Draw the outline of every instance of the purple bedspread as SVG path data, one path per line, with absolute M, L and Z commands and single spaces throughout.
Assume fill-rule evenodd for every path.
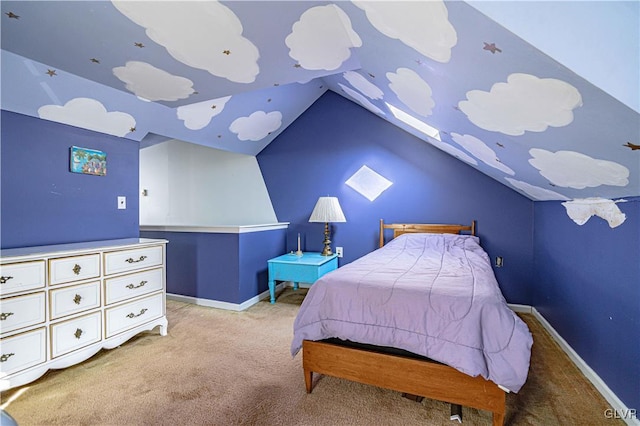
M 526 380 L 529 367 L 532 337 L 525 323 L 511 311 L 500 291 L 487 254 L 480 246 L 477 236 L 442 234 L 405 234 L 396 238 L 383 247 L 320 278 L 309 290 L 295 320 L 291 353 L 295 356 L 300 349 L 303 340 L 318 340 L 336 338 L 362 343 L 399 348 L 442 362 L 472 376 L 479 375 L 513 392 L 518 392 Z

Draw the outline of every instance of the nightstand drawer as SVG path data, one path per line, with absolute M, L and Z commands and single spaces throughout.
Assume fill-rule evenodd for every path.
M 137 249 L 105 253 L 105 275 L 107 275 L 146 268 L 163 264 L 163 246 L 154 246 Z
M 110 304 L 129 299 L 163 289 L 163 280 L 164 270 L 161 268 L 151 270 L 112 278 L 105 280 L 105 304 Z
M 0 333 L 4 333 L 44 322 L 45 320 L 45 292 L 41 291 L 33 294 L 2 299 L 0 306 Z
M 12 293 L 20 292 L 44 287 L 45 283 L 45 261 L 35 261 L 29 262 L 10 264 L 5 264 L 0 266 L 0 295 L 6 295 Z
M 46 330 L 44 327 L 32 331 L 5 338 L 0 341 L 0 372 L 10 374 L 42 363 L 46 361 Z
M 59 323 L 51 326 L 51 356 L 54 358 L 99 341 L 101 340 L 101 312 L 99 311 L 94 313 Z
M 106 338 L 135 327 L 139 325 L 157 318 L 163 315 L 164 294 L 160 293 L 132 302 L 105 310 L 106 324 Z
M 51 285 L 99 277 L 100 275 L 100 254 L 89 254 L 91 255 L 76 256 L 72 257 L 52 259 L 49 261 L 50 285 Z
M 95 282 L 52 290 L 50 292 L 51 319 L 55 319 L 101 306 L 100 305 L 100 280 Z

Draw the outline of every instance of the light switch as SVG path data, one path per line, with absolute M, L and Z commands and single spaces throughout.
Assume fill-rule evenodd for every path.
M 118 195 L 117 200 L 118 209 L 126 209 L 126 197 L 124 196 L 119 196 Z

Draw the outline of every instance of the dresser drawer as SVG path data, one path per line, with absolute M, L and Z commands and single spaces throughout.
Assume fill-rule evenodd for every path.
M 45 292 L 37 292 L 37 293 L 21 296 L 7 298 L 0 300 L 0 333 L 4 333 L 25 327 L 45 322 Z
M 5 338 L 0 340 L 0 372 L 10 374 L 42 363 L 46 361 L 46 330 L 44 327 L 32 331 Z
M 3 295 L 45 287 L 45 261 L 38 261 L 0 265 L 0 295 Z
M 105 304 L 110 304 L 129 299 L 163 289 L 163 280 L 164 270 L 161 268 L 151 270 L 112 278 L 105 280 Z
M 109 275 L 124 272 L 146 268 L 163 264 L 163 246 L 154 246 L 144 248 L 105 253 L 105 275 Z
M 100 281 L 96 281 L 90 283 L 55 289 L 50 291 L 50 313 L 51 319 L 55 319 L 101 306 L 100 305 Z
M 51 351 L 52 359 L 101 340 L 101 312 L 94 313 L 52 325 L 51 328 Z
M 159 293 L 154 295 L 115 307 L 109 308 L 105 311 L 106 323 L 106 338 L 135 327 L 139 325 L 157 318 L 163 315 L 164 293 Z
M 52 285 L 74 281 L 78 281 L 98 277 L 100 276 L 100 254 L 91 254 L 87 255 L 70 257 L 53 259 L 49 260 L 50 285 Z

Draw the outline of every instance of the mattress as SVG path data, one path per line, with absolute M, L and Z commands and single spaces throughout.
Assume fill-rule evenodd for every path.
M 321 340 L 332 338 L 373 345 L 397 348 L 446 364 L 470 376 L 481 376 L 512 392 L 518 392 L 527 379 L 533 339 L 525 323 L 509 308 L 500 290 L 488 257 L 475 236 L 450 234 L 416 234 L 402 234 L 383 247 L 323 276 L 309 289 L 295 320 L 291 352 L 294 357 L 299 352 L 303 340 Z

